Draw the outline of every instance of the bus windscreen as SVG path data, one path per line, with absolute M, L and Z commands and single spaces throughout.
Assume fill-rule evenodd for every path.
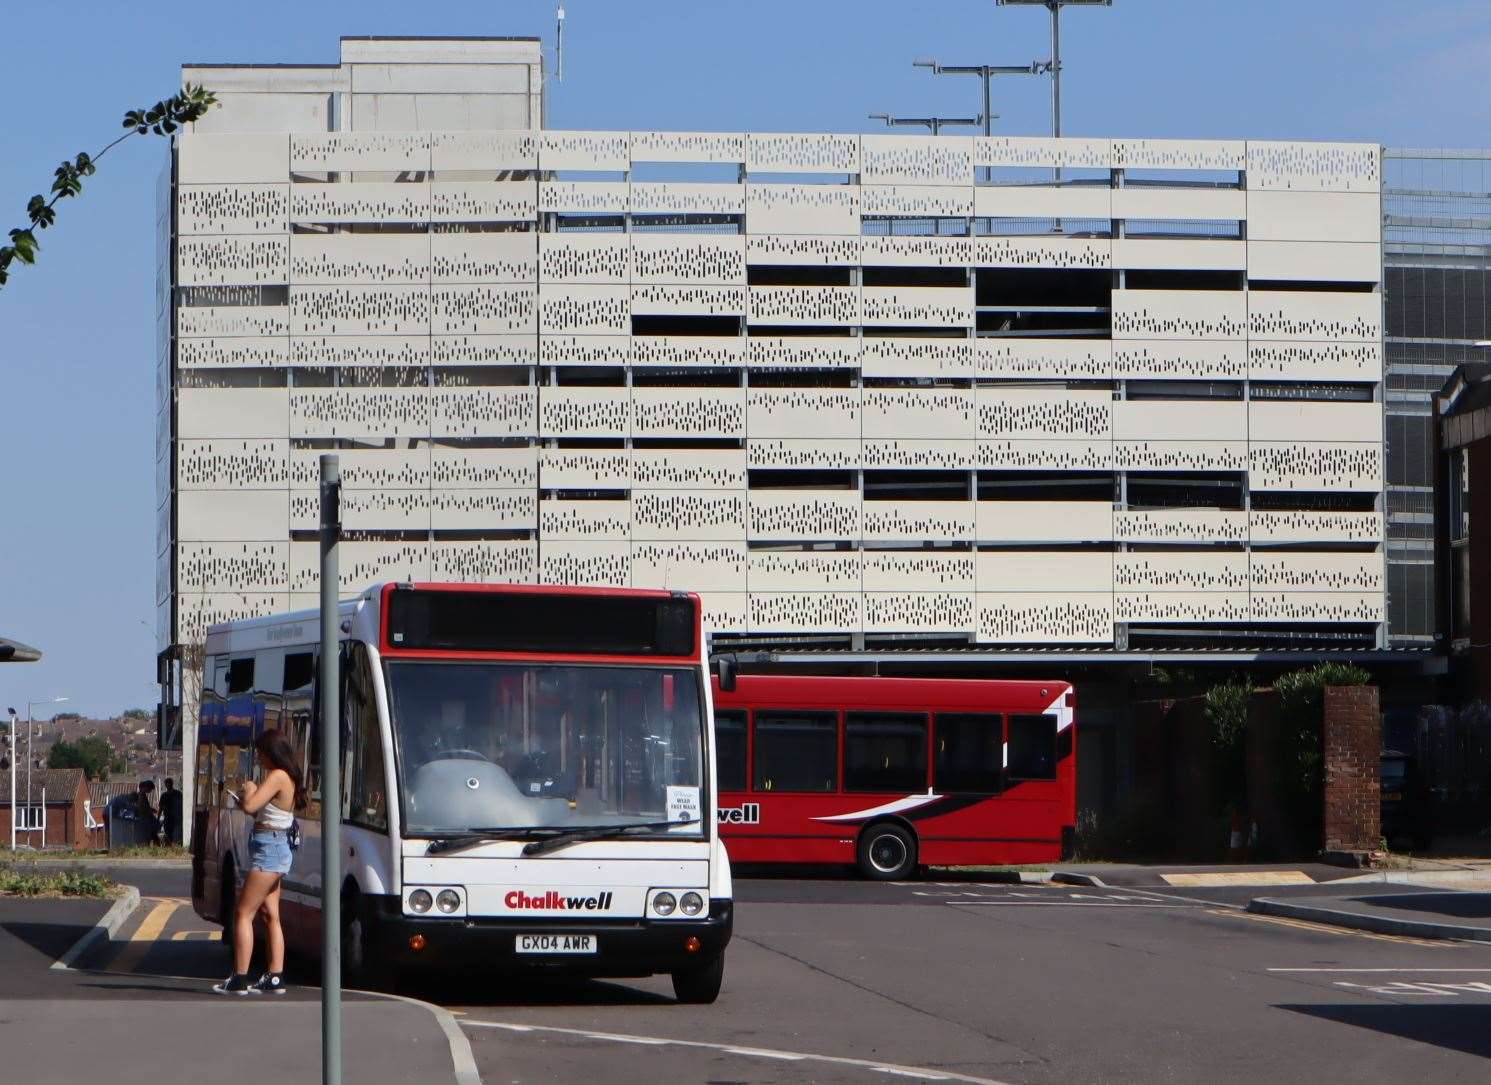
M 533 654 L 690 657 L 695 651 L 695 616 L 693 600 L 685 598 L 644 598 L 580 594 L 536 594 L 494 591 L 429 591 L 411 588 L 392 591 L 388 607 L 388 646 L 394 649 L 501 652 Z

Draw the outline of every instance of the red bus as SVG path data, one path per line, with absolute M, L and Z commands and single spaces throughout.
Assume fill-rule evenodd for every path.
M 920 865 L 1031 863 L 1058 860 L 1076 821 L 1075 696 L 1068 682 L 742 675 L 726 690 L 714 679 L 720 830 L 733 863 L 854 863 L 866 877 L 882 880 L 907 878 Z

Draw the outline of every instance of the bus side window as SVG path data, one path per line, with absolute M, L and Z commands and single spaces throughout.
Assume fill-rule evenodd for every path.
M 848 712 L 846 716 L 845 733 L 844 786 L 846 791 L 869 792 L 891 792 L 920 791 L 927 787 L 927 715 L 919 713 L 886 713 Z
M 289 652 L 284 659 L 283 680 L 284 702 L 283 710 L 284 726 L 294 742 L 306 787 L 307 799 L 313 802 L 319 791 L 319 764 L 313 765 L 310 747 L 316 735 L 313 707 L 314 654 L 310 652 Z M 307 816 L 319 817 L 319 807 L 312 805 L 306 811 Z
M 838 753 L 837 714 L 833 712 L 777 710 L 754 712 L 755 738 L 755 791 L 834 792 L 838 785 Z
M 1008 721 L 1009 739 L 1008 776 L 1013 780 L 1050 780 L 1056 778 L 1057 747 L 1057 717 L 1053 715 L 1010 715 Z
M 934 768 L 934 788 L 943 793 L 975 793 L 992 794 L 1000 790 L 1003 761 L 1003 719 L 997 714 L 939 713 L 936 718 Z
M 387 830 L 387 804 L 384 754 L 371 665 L 364 644 L 352 642 L 347 653 L 342 706 L 344 725 L 342 730 L 347 746 L 343 762 L 349 775 L 345 788 L 349 798 L 344 815 L 349 821 L 377 830 Z
M 717 748 L 718 791 L 745 791 L 747 783 L 746 713 L 739 709 L 717 709 L 715 713 L 715 732 Z

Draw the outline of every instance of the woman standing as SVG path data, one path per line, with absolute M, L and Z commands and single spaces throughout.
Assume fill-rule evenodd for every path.
M 265 730 L 254 744 L 262 765 L 269 770 L 259 785 L 247 781 L 242 797 L 235 796 L 241 809 L 255 817 L 249 848 L 250 864 L 232 919 L 233 974 L 212 988 L 217 994 L 283 994 L 284 939 L 280 919 L 281 881 L 292 865 L 290 835 L 295 818 L 294 812 L 303 806 L 305 797 L 301 772 L 290 740 L 279 729 Z M 253 948 L 253 923 L 256 912 L 264 917 L 267 935 L 268 970 L 253 982 L 247 974 Z

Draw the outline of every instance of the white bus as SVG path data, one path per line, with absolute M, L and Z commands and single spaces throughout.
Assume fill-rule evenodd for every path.
M 717 830 L 713 729 L 697 595 L 643 590 L 399 583 L 374 586 L 340 608 L 343 962 L 352 982 L 389 984 L 411 971 L 541 969 L 615 978 L 669 973 L 680 1001 L 707 1003 L 717 998 L 733 922 L 731 870 Z M 320 943 L 320 744 L 317 726 L 319 613 L 305 612 L 215 625 L 209 630 L 194 765 L 193 904 L 202 917 L 226 924 L 245 870 L 249 821 L 226 796 L 256 771 L 253 741 L 267 727 L 289 734 L 302 759 L 311 805 L 300 813 L 304 841 L 283 884 L 281 918 L 290 947 L 317 956 Z

